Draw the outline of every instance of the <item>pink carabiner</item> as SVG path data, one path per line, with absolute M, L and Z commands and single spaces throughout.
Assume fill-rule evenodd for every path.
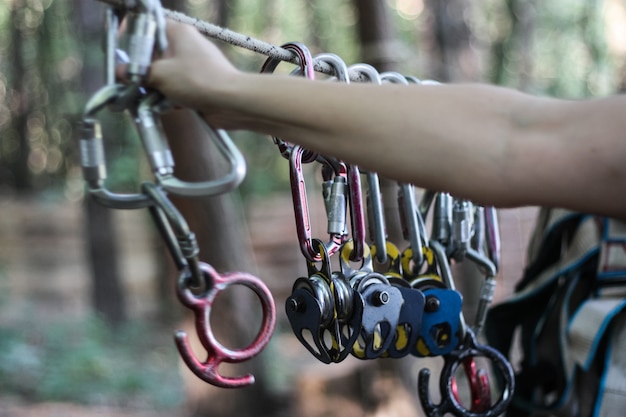
M 228 377 L 220 374 L 218 368 L 221 363 L 240 363 L 248 360 L 260 353 L 270 340 L 276 324 L 276 310 L 272 296 L 269 290 L 260 279 L 250 274 L 239 272 L 219 275 L 210 264 L 200 263 L 200 267 L 207 280 L 208 291 L 199 296 L 194 294 L 188 286 L 188 274 L 186 270 L 181 276 L 178 283 L 178 297 L 183 304 L 194 312 L 196 329 L 200 341 L 207 353 L 207 359 L 203 362 L 197 359 L 190 346 L 187 335 L 184 331 L 178 330 L 175 335 L 175 341 L 179 352 L 183 360 L 192 372 L 201 379 L 212 385 L 224 388 L 234 388 L 247 386 L 255 382 L 254 376 L 250 374 L 237 377 Z M 255 339 L 247 347 L 240 349 L 230 349 L 222 345 L 216 338 L 211 328 L 209 319 L 213 302 L 219 293 L 231 285 L 243 285 L 255 292 L 261 304 L 263 312 L 263 320 L 261 329 Z
M 312 240 L 311 225 L 303 169 L 303 160 L 306 150 L 299 145 L 295 145 L 291 150 L 289 161 L 290 163 L 290 178 L 297 234 L 299 241 L 301 250 L 306 259 L 311 262 L 318 262 L 322 260 L 322 256 L 314 246 Z M 335 234 L 331 234 L 330 239 L 325 245 L 327 252 L 329 256 L 335 253 L 341 246 L 343 240 L 341 235 Z

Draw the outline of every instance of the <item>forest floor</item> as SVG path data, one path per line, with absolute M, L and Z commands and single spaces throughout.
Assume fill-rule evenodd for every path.
M 155 274 L 154 241 L 148 238 L 149 217 L 135 211 L 115 212 L 116 228 L 119 235 L 121 266 L 130 318 L 141 323 L 152 320 L 153 326 L 131 327 L 116 335 L 109 334 L 93 321 L 90 306 L 88 268 L 84 261 L 83 216 L 80 202 L 26 200 L 0 198 L 0 292 L 0 417 L 156 417 L 187 414 L 181 379 L 171 369 L 178 369 L 175 352 L 171 347 L 171 327 L 153 324 L 158 312 L 153 280 Z M 248 227 L 259 275 L 265 280 L 277 301 L 279 311 L 295 277 L 307 273 L 297 245 L 291 203 L 288 198 L 281 197 L 252 204 L 248 216 Z M 279 335 L 279 341 L 271 348 L 275 363 L 289 362 L 294 369 L 276 377 L 274 389 L 302 399 L 299 417 L 331 416 L 322 404 L 342 409 L 344 416 L 363 415 L 361 409 L 340 398 L 324 399 L 323 380 L 350 371 L 350 364 L 332 369 L 313 362 L 292 336 Z M 537 213 L 535 208 L 503 210 L 499 211 L 503 250 L 497 299 L 506 297 L 520 276 L 525 260 L 525 247 Z M 383 380 L 376 387 L 380 395 L 391 395 L 395 400 L 366 415 L 381 417 L 420 415 L 406 411 L 415 401 Z M 85 367 L 92 379 L 107 379 L 115 381 L 103 388 L 84 378 Z M 134 367 L 142 368 L 139 376 L 126 374 L 123 370 Z M 57 349 L 52 356 L 47 356 L 40 350 L 43 345 Z M 122 347 L 129 363 L 119 360 Z M 77 350 L 64 352 L 63 343 Z M 116 395 L 123 397 L 121 401 L 109 401 Z M 155 398 L 147 398 L 145 392 L 152 392 Z M 132 350 L 132 344 L 138 344 L 138 351 Z M 99 341 L 107 347 L 96 346 Z

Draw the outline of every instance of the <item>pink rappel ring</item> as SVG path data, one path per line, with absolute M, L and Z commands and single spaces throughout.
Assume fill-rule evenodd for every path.
M 276 323 L 276 310 L 272 295 L 264 283 L 258 278 L 250 274 L 239 272 L 223 274 L 218 274 L 211 265 L 201 262 L 200 268 L 207 280 L 207 291 L 199 295 L 194 295 L 188 285 L 189 272 L 185 271 L 180 276 L 177 288 L 178 297 L 183 304 L 194 312 L 196 329 L 198 337 L 207 354 L 207 359 L 203 362 L 197 359 L 190 346 L 186 332 L 180 330 L 175 333 L 175 341 L 180 354 L 183 360 L 192 372 L 201 379 L 212 385 L 224 388 L 235 388 L 251 385 L 255 379 L 252 374 L 235 377 L 230 377 L 220 374 L 218 368 L 221 363 L 240 363 L 248 360 L 259 354 L 271 339 Z M 210 324 L 210 316 L 212 305 L 216 297 L 224 290 L 231 285 L 242 285 L 251 289 L 257 296 L 261 304 L 263 312 L 262 325 L 255 339 L 247 346 L 241 349 L 230 349 L 221 344 L 215 336 Z

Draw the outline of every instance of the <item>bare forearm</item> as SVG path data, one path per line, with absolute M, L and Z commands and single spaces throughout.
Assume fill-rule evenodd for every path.
M 488 183 L 493 190 L 501 189 L 507 164 L 511 117 L 518 94 L 507 90 L 484 87 L 477 90 L 486 92 L 478 95 L 474 86 L 412 86 L 342 85 L 286 77 L 249 74 L 235 84 L 220 106 L 238 115 L 230 122 L 233 127 L 249 129 L 275 135 L 328 155 L 334 155 L 387 176 L 428 188 L 449 190 L 459 194 L 466 193 L 476 184 Z
M 593 158 L 592 150 L 584 149 L 585 143 L 593 143 L 597 138 L 587 138 L 594 130 L 582 131 L 578 118 L 586 114 L 585 104 L 532 97 L 507 89 L 481 85 L 422 86 L 368 85 L 344 85 L 336 83 L 317 82 L 293 77 L 246 74 L 228 88 L 219 104 L 230 116 L 222 121 L 232 127 L 248 129 L 274 135 L 324 154 L 336 156 L 391 178 L 412 183 L 423 188 L 448 191 L 480 203 L 499 206 L 536 205 L 557 205 L 583 210 L 605 203 L 590 195 L 591 204 L 580 198 L 580 191 L 574 186 L 598 188 L 599 184 L 580 174 L 566 151 L 581 159 Z M 625 205 L 613 204 L 604 212 L 623 217 L 619 211 Z M 622 167 L 615 175 L 626 175 Z M 586 159 L 586 166 L 595 163 L 590 159 Z M 614 150 L 624 153 L 623 146 Z M 616 186 L 607 182 L 606 188 Z

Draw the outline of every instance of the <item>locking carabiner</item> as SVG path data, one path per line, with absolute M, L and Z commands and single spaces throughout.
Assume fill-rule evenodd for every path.
M 261 280 L 252 275 L 242 272 L 223 274 L 218 274 L 213 267 L 205 263 L 200 263 L 200 267 L 205 277 L 208 287 L 203 294 L 195 294 L 189 287 L 189 271 L 185 269 L 178 280 L 177 291 L 178 297 L 183 304 L 194 312 L 197 336 L 207 353 L 207 359 L 202 362 L 198 360 L 190 346 L 187 335 L 184 331 L 178 330 L 175 335 L 175 341 L 180 354 L 183 360 L 192 372 L 201 379 L 210 384 L 225 388 L 234 388 L 247 386 L 255 382 L 252 374 L 235 377 L 223 376 L 218 370 L 220 363 L 240 363 L 246 361 L 259 354 L 268 343 L 273 333 L 276 322 L 276 311 L 273 299 L 269 290 Z M 262 325 L 255 339 L 247 346 L 241 349 L 230 349 L 221 344 L 215 336 L 210 324 L 210 316 L 213 303 L 218 295 L 232 285 L 242 285 L 248 287 L 257 295 L 262 307 Z
M 154 92 L 145 96 L 140 102 L 136 110 L 135 119 L 136 125 L 150 164 L 158 183 L 166 190 L 175 195 L 191 197 L 211 196 L 228 192 L 236 188 L 244 180 L 246 173 L 246 162 L 242 154 L 225 131 L 218 129 L 214 129 L 210 126 L 199 116 L 205 127 L 208 135 L 215 144 L 220 153 L 227 161 L 229 165 L 229 171 L 220 178 L 211 180 L 196 182 L 182 181 L 174 176 L 174 162 L 166 136 L 159 117 L 162 108 L 166 106 L 165 99 L 158 93 Z
M 79 141 L 81 164 L 83 176 L 87 184 L 88 192 L 96 201 L 105 206 L 118 209 L 136 209 L 148 207 L 152 204 L 151 199 L 146 195 L 139 193 L 124 194 L 112 192 L 106 188 L 105 182 L 107 177 L 106 161 L 101 124 L 95 116 L 101 110 L 115 103 L 124 93 L 127 87 L 120 84 L 111 84 L 103 87 L 94 94 L 87 103 L 83 115 L 81 127 L 81 137 Z
M 357 262 L 362 260 L 365 252 L 365 222 L 362 201 L 360 171 L 358 166 L 351 164 L 347 166 L 347 182 L 349 193 L 349 199 L 352 239 L 353 243 L 350 255 L 350 260 Z M 350 84 L 350 76 L 348 67 L 345 63 L 338 55 L 330 53 L 323 53 L 317 55 L 313 58 L 314 62 L 322 62 L 328 64 L 334 72 L 335 77 L 338 82 Z
M 153 203 L 149 208 L 151 214 L 156 226 L 160 233 L 168 249 L 178 270 L 186 269 L 189 273 L 191 282 L 190 286 L 197 294 L 206 290 L 208 285 L 200 268 L 199 249 L 195 234 L 191 231 L 185 219 L 173 203 L 168 199 L 164 190 L 157 185 L 146 181 L 142 186 L 143 193 L 151 199 Z
M 137 86 L 142 84 L 147 74 L 152 61 L 152 57 L 156 45 L 156 50 L 162 54 L 167 48 L 168 44 L 166 33 L 166 20 L 160 0 L 137 0 L 137 8 L 128 14 L 129 38 L 129 62 L 127 68 L 127 76 L 131 83 Z
M 478 344 L 474 333 L 468 329 L 463 343 L 458 349 L 444 356 L 444 364 L 439 381 L 439 389 L 441 396 L 441 402 L 435 406 L 430 398 L 429 387 L 430 372 L 427 368 L 420 371 L 418 379 L 418 393 L 423 409 L 428 417 L 444 417 L 448 412 L 458 417 L 496 417 L 504 412 L 512 400 L 515 386 L 514 372 L 510 363 L 499 351 L 489 346 Z M 490 360 L 501 375 L 503 383 L 503 389 L 497 401 L 480 411 L 464 408 L 458 399 L 453 388 L 456 369 L 467 360 L 477 357 L 484 357 Z

